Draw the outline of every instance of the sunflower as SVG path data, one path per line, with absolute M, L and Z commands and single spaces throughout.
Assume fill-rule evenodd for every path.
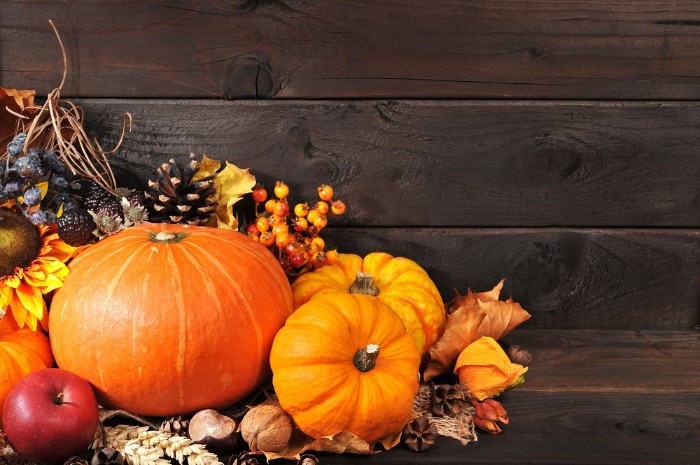
M 46 330 L 47 308 L 44 295 L 62 286 L 64 279 L 69 272 L 66 262 L 77 250 L 63 242 L 58 236 L 55 225 L 40 224 L 36 226 L 22 214 L 9 209 L 0 208 L 0 308 L 12 314 L 20 327 L 26 325 L 34 331 L 39 321 Z

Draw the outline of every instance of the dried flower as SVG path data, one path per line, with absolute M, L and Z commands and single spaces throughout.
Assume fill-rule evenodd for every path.
M 435 385 L 430 382 L 431 392 L 431 409 L 433 413 L 438 416 L 446 415 L 451 418 L 461 412 L 466 402 L 466 393 L 464 389 L 461 385 Z
M 416 418 L 406 425 L 403 430 L 403 437 L 405 446 L 412 451 L 421 452 L 430 448 L 434 443 L 438 435 L 437 427 L 430 417 L 425 415 Z
M 487 399 L 481 402 L 475 399 L 471 399 L 470 404 L 475 407 L 474 420 L 475 426 L 482 430 L 491 434 L 498 434 L 502 432 L 502 427 L 498 424 L 508 425 L 509 421 L 507 413 L 499 401 L 492 399 Z
M 459 356 L 454 370 L 458 375 L 461 383 L 468 389 L 470 396 L 480 400 L 496 396 L 505 390 L 516 386 L 524 381 L 524 373 L 529 369 L 521 365 L 512 363 L 501 347 L 492 337 L 482 337 L 468 346 Z

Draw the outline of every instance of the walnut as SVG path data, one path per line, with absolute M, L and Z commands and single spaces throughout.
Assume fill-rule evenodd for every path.
M 248 444 L 251 451 L 276 452 L 282 451 L 289 443 L 292 433 L 292 423 L 290 418 L 286 412 L 280 407 L 273 405 L 260 405 L 250 409 L 243 418 L 241 422 L 241 433 L 243 438 Z

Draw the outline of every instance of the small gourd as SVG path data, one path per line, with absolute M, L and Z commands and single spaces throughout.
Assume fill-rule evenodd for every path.
M 402 319 L 408 331 L 414 338 L 421 353 L 426 353 L 428 349 L 443 334 L 446 318 L 446 314 L 444 304 L 436 286 L 425 270 L 412 260 L 402 257 L 394 257 L 386 253 L 377 252 L 369 254 L 363 258 L 353 254 L 340 254 L 336 263 L 302 275 L 292 285 L 295 309 L 321 293 L 330 292 L 370 295 L 374 296 L 391 307 Z
M 412 337 L 406 330 L 400 317 L 381 301 L 351 294 L 325 293 L 316 297 L 300 307 L 289 318 L 274 340 L 270 360 L 273 373 L 273 384 L 281 406 L 290 414 L 299 428 L 308 436 L 318 438 L 344 431 L 352 433 L 370 444 L 401 429 L 411 414 L 415 395 L 418 389 L 418 374 L 420 354 Z
M 7 394 L 17 381 L 28 374 L 54 365 L 48 337 L 40 331 L 33 331 L 27 327 L 20 329 L 11 315 L 0 316 L 0 418 L 2 418 L 2 410 Z M 4 313 L 0 309 L 0 314 Z

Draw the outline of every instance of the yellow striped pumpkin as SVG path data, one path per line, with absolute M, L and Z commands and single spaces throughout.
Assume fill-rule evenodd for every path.
M 0 420 L 2 416 L 2 411 L 6 396 L 17 381 L 29 373 L 53 366 L 53 360 L 47 336 L 40 331 L 34 331 L 26 327 L 20 329 L 12 316 L 8 314 L 0 318 Z
M 335 292 L 355 294 L 368 294 L 374 296 L 391 307 L 402 319 L 408 331 L 414 338 L 421 353 L 426 353 L 428 349 L 443 333 L 446 320 L 446 314 L 442 299 L 436 286 L 422 267 L 412 260 L 402 257 L 397 257 L 381 252 L 373 252 L 363 258 L 354 254 L 340 254 L 336 263 L 302 275 L 292 285 L 295 307 L 296 309 L 318 295 L 328 292 Z
M 52 349 L 58 365 L 87 379 L 95 387 L 100 403 L 144 415 L 163 416 L 209 408 L 222 408 L 243 398 L 270 376 L 269 356 L 273 338 L 293 310 L 291 290 L 284 271 L 266 248 L 238 232 L 212 228 L 163 224 L 145 224 L 129 228 L 105 239 L 87 249 L 71 262 L 69 275 L 50 306 L 49 329 Z

